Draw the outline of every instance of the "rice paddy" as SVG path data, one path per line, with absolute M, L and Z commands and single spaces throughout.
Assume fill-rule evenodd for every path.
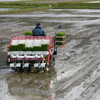
M 44 3 L 46 2 L 40 3 L 36 3 L 28 1 L 29 2 L 25 1 L 17 1 L 13 2 L 0 2 L 0 8 L 15 8 L 17 9 L 12 9 L 7 11 L 3 11 L 1 12 L 0 10 L 0 14 L 16 13 L 23 13 L 31 11 L 41 10 L 54 9 L 100 9 L 100 3 L 86 3 L 89 1 L 85 2 L 87 1 L 82 2 L 84 1 L 71 2 L 67 2 L 53 3 Z

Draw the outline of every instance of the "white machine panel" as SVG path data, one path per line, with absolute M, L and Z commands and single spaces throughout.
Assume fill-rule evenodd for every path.
M 11 67 L 15 67 L 15 63 L 11 63 L 10 66 Z
M 35 63 L 34 66 L 35 67 L 39 67 L 39 63 Z
M 41 63 L 39 67 L 42 68 L 40 67 L 44 68 L 46 64 L 47 63 Z
M 15 67 L 21 67 L 21 63 L 16 63 Z
M 25 67 L 29 67 L 29 63 L 25 63 L 23 66 L 23 69 Z

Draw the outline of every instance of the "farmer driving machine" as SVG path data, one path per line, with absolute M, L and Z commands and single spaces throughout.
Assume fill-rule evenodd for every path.
M 54 66 L 55 62 L 55 54 L 57 54 L 57 47 L 64 45 L 66 36 L 65 37 L 65 33 L 60 33 L 62 32 L 58 33 L 57 32 L 56 36 L 53 37 L 55 38 L 53 38 L 49 36 L 18 36 L 12 37 L 12 40 L 11 38 L 10 43 L 8 49 L 7 63 L 10 67 L 12 69 L 18 72 L 20 71 L 27 72 L 38 72 L 42 70 L 43 71 L 48 71 L 51 66 Z

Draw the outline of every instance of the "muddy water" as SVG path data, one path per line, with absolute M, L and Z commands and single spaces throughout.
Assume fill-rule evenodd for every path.
M 11 73 L 5 77 L 7 78 L 2 78 L 0 81 L 0 89 L 1 95 L 0 93 L 1 100 L 47 100 L 51 98 L 50 89 L 50 81 L 51 81 L 53 76 L 51 75 L 54 75 L 53 72 L 48 74 L 36 74 L 30 73 L 32 74 L 24 73 L 17 73 L 13 72 L 10 70 L 9 72 Z M 6 71 L 8 71 L 7 69 Z
M 4 11 L 13 10 L 11 8 L 0 8 L 0 11 Z
M 48 12 L 42 11 L 36 12 L 32 12 L 27 14 L 15 15 L 0 15 L 0 30 L 1 34 L 0 41 L 0 52 L 1 58 L 0 62 L 1 66 L 0 67 L 6 67 L 5 61 L 6 57 L 6 46 L 9 42 L 10 38 L 17 35 L 22 35 L 24 31 L 30 31 L 34 27 L 36 22 L 41 22 L 44 29 L 49 36 L 53 36 L 55 31 L 58 24 L 62 24 L 62 30 L 58 30 L 66 32 L 67 38 L 67 42 L 64 48 L 58 48 L 58 56 L 57 54 L 56 64 L 51 72 L 51 73 L 40 74 L 28 73 L 16 73 L 9 69 L 2 69 L 0 72 L 0 99 L 3 100 L 95 100 L 99 100 L 100 96 L 99 97 L 100 91 L 100 49 L 100 10 L 93 10 L 85 9 L 87 10 L 63 9 L 57 9 L 55 10 L 49 10 Z
M 92 2 L 87 2 L 90 3 L 100 3 L 100 1 L 90 1 Z

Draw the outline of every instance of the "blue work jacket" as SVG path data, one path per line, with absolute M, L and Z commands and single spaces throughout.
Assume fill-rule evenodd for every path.
M 32 35 L 35 36 L 46 36 L 45 32 L 44 31 L 41 27 L 35 27 L 32 31 Z

